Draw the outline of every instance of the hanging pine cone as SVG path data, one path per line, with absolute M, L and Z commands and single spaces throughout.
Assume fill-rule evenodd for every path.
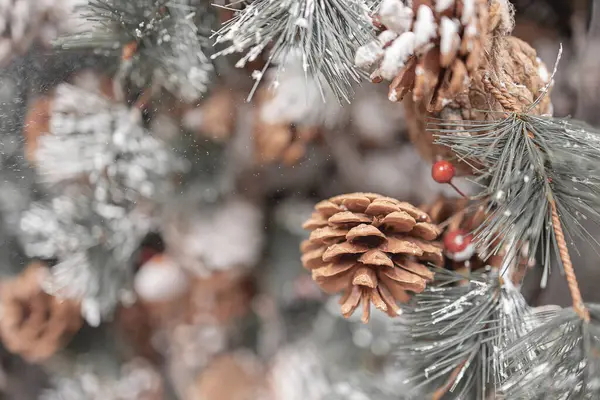
M 442 249 L 432 243 L 440 233 L 439 229 L 425 212 L 405 202 L 375 194 L 365 193 L 354 193 L 334 197 L 318 203 L 312 216 L 302 227 L 312 231 L 308 240 L 302 243 L 302 260 L 304 267 L 312 271 L 313 278 L 326 293 L 344 292 L 341 302 L 343 316 L 350 317 L 362 301 L 363 309 L 362 322 L 368 322 L 370 314 L 370 303 L 394 318 L 400 311 L 396 301 L 405 302 L 410 298 L 406 291 L 421 292 L 425 287 L 427 282 L 433 279 L 433 274 L 424 264 L 429 261 L 440 266 L 443 262 Z
M 449 1 L 413 0 L 412 6 L 406 5 L 400 0 L 383 0 L 378 17 L 387 29 L 379 35 L 377 40 L 360 49 L 356 57 L 357 64 L 362 67 L 369 67 L 374 64 L 379 64 L 372 76 L 373 81 L 392 80 L 389 95 L 391 101 L 400 101 L 410 90 L 416 103 L 425 103 L 430 111 L 439 111 L 451 100 L 468 87 L 470 77 L 479 67 L 483 61 L 485 52 L 491 50 L 490 25 L 497 30 L 506 30 L 510 23 L 510 12 L 505 3 L 505 10 L 500 10 L 501 4 L 497 1 L 488 6 L 488 0 L 465 0 Z
M 308 146 L 317 138 L 319 131 L 317 127 L 299 124 L 290 121 L 289 123 L 271 123 L 265 120 L 262 115 L 262 106 L 271 98 L 272 94 L 268 90 L 263 88 L 258 91 L 256 97 L 256 109 L 254 127 L 254 138 L 256 159 L 259 164 L 270 164 L 279 162 L 288 166 L 295 165 L 305 156 Z
M 31 362 L 40 362 L 50 357 L 71 339 L 73 335 L 78 331 L 82 324 L 79 304 L 70 300 L 63 300 L 49 295 L 42 291 L 40 283 L 47 271 L 46 267 L 39 263 L 32 263 L 20 276 L 3 284 L 1 298 L 3 315 L 0 321 L 0 333 L 3 343 L 9 351 L 20 355 L 25 359 Z
M 425 159 L 432 161 L 440 158 L 451 159 L 455 157 L 450 149 L 434 144 L 434 133 L 427 130 L 428 119 L 437 118 L 452 124 L 452 129 L 459 129 L 462 120 L 490 120 L 503 115 L 497 111 L 519 111 L 532 104 L 543 92 L 550 79 L 550 75 L 531 47 L 521 40 L 506 35 L 512 30 L 512 8 L 507 0 L 426 0 L 414 0 L 411 8 L 399 0 L 384 0 L 381 5 L 379 18 L 386 28 L 375 42 L 361 48 L 357 54 L 356 63 L 366 68 L 376 64 L 373 80 L 391 79 L 389 97 L 391 101 L 404 101 L 407 123 L 411 140 Z M 553 112 L 547 94 L 531 112 L 539 115 Z M 462 175 L 470 173 L 471 167 L 457 162 L 458 172 Z

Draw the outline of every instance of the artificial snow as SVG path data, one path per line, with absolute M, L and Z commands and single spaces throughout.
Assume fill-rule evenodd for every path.
M 361 68 L 368 68 L 380 60 L 384 55 L 384 51 L 381 45 L 377 42 L 373 41 L 363 46 L 359 47 L 356 53 L 355 58 L 355 65 Z
M 459 34 L 458 34 L 460 27 L 458 21 L 454 20 L 454 21 L 447 17 L 442 17 L 440 27 L 441 33 L 440 50 L 443 55 L 450 54 L 458 44 L 460 40 Z
M 410 30 L 414 15 L 411 7 L 404 5 L 401 0 L 383 0 L 379 9 L 379 16 L 382 22 L 387 28 L 400 34 Z
M 475 0 L 464 0 L 463 5 L 463 12 L 461 21 L 463 25 L 467 24 L 474 18 L 475 14 Z
M 437 33 L 437 26 L 435 22 L 435 18 L 432 9 L 425 5 L 421 5 L 418 10 L 417 14 L 417 18 L 413 29 L 415 36 L 415 42 L 414 44 L 415 48 L 419 48 L 429 43 L 432 39 L 436 37 Z
M 436 12 L 439 13 L 443 12 L 448 9 L 452 6 L 454 5 L 455 0 L 437 0 L 435 8 Z
M 404 66 L 409 57 L 414 54 L 415 48 L 415 34 L 412 32 L 405 32 L 396 39 L 389 48 L 387 48 L 385 55 L 381 64 L 380 71 L 383 78 L 391 80 L 397 75 Z

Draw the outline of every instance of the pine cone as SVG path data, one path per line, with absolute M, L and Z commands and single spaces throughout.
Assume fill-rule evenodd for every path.
M 237 97 L 240 95 L 227 87 L 222 87 L 212 91 L 209 97 L 196 107 L 186 110 L 183 117 L 183 122 L 185 126 L 193 131 L 198 135 L 220 143 L 228 141 L 231 137 L 235 129 L 236 119 Z
M 549 81 L 549 73 L 530 46 L 516 38 L 506 35 L 512 30 L 512 6 L 505 0 L 468 0 L 443 1 L 439 0 L 414 0 L 411 7 L 406 6 L 399 0 L 385 0 L 380 9 L 380 20 L 388 27 L 375 42 L 363 47 L 357 54 L 357 63 L 366 67 L 374 63 L 379 64 L 374 76 L 375 80 L 392 79 L 389 95 L 390 101 L 400 101 L 410 92 L 404 103 L 410 138 L 424 158 L 430 161 L 456 158 L 449 148 L 434 144 L 434 133 L 427 130 L 427 120 L 433 117 L 454 123 L 452 129 L 459 129 L 462 120 L 489 120 L 504 115 L 488 111 L 520 111 L 534 102 Z M 538 114 L 551 113 L 550 95 L 546 95 L 532 112 Z M 463 175 L 471 173 L 471 168 L 465 163 L 457 163 L 458 174 Z
M 490 24 L 495 23 L 492 29 L 504 31 L 509 24 L 510 12 L 508 8 L 502 9 L 498 0 L 489 7 L 487 0 L 458 0 L 454 1 L 430 0 L 413 0 L 412 6 L 404 5 L 401 0 L 386 0 L 381 5 L 379 19 L 388 28 L 378 36 L 377 40 L 361 48 L 357 54 L 357 65 L 367 67 L 375 63 L 380 64 L 371 76 L 374 81 L 391 80 L 389 98 L 393 101 L 399 101 L 412 90 L 414 102 L 426 104 L 428 110 L 438 112 L 457 95 L 468 87 L 470 77 L 479 67 L 483 61 L 485 52 L 491 50 L 491 33 Z M 499 19 L 494 22 L 489 19 Z
M 226 353 L 214 359 L 206 369 L 201 372 L 196 381 L 190 389 L 189 396 L 185 399 L 194 400 L 243 400 L 264 399 L 266 394 L 266 390 L 264 369 L 258 360 L 254 357 L 244 353 Z
M 15 279 L 3 284 L 1 297 L 3 316 L 0 320 L 0 333 L 4 344 L 9 351 L 20 355 L 25 359 L 31 362 L 40 362 L 50 357 L 65 344 L 81 327 L 82 321 L 79 304 L 70 300 L 63 300 L 49 295 L 42 291 L 40 282 L 46 272 L 46 267 L 39 263 L 32 263 L 22 274 Z
M 410 298 L 406 291 L 421 292 L 429 281 L 433 279 L 433 274 L 423 263 L 430 262 L 439 265 L 443 264 L 442 249 L 431 243 L 441 233 L 427 214 L 410 204 L 376 194 L 364 193 L 354 193 L 334 197 L 318 203 L 312 216 L 302 227 L 312 231 L 308 240 L 301 244 L 303 266 L 312 271 L 313 278 L 326 293 L 344 292 L 341 302 L 343 315 L 348 318 L 363 301 L 363 322 L 368 322 L 371 302 L 379 309 L 394 317 L 400 312 L 396 302 L 405 302 Z
M 317 127 L 294 124 L 295 123 L 270 123 L 264 120 L 261 115 L 262 107 L 272 96 L 267 89 L 262 89 L 257 92 L 256 99 L 257 103 L 255 116 L 254 131 L 254 138 L 257 162 L 260 164 L 268 164 L 280 162 L 287 166 L 291 166 L 297 164 L 305 156 L 307 149 L 311 142 L 317 138 L 319 131 Z

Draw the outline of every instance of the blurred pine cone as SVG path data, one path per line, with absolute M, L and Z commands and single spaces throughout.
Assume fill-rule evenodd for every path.
M 410 204 L 376 194 L 364 193 L 354 193 L 334 197 L 318 203 L 312 216 L 302 227 L 312 231 L 308 240 L 301 243 L 303 266 L 312 271 L 313 278 L 326 293 L 344 292 L 341 302 L 343 315 L 348 318 L 363 301 L 363 322 L 368 322 L 370 314 L 370 304 L 394 317 L 400 313 L 396 301 L 405 302 L 410 298 L 406 291 L 421 292 L 429 281 L 433 279 L 433 274 L 424 264 L 429 261 L 440 266 L 443 262 L 442 249 L 431 242 L 436 239 L 440 232 L 426 213 Z
M 24 272 L 13 280 L 3 283 L 2 287 L 1 300 L 3 314 L 0 320 L 0 333 L 4 344 L 9 351 L 20 355 L 29 362 L 40 362 L 50 357 L 71 339 L 74 334 L 80 329 L 82 322 L 79 304 L 71 300 L 65 299 L 58 299 L 43 292 L 40 283 L 48 269 L 40 263 L 31 263 Z
M 274 123 L 265 120 L 262 115 L 262 106 L 271 99 L 272 95 L 269 90 L 263 88 L 258 91 L 255 98 L 257 103 L 256 107 L 254 127 L 254 138 L 256 159 L 259 164 L 264 164 L 281 163 L 288 166 L 294 165 L 304 158 L 308 147 L 318 136 L 319 132 L 319 128 L 314 126 L 296 124 L 290 121 L 289 123 L 282 122 Z
M 186 399 L 193 400 L 245 400 L 266 399 L 266 390 L 264 368 L 256 358 L 248 354 L 239 352 L 241 353 L 234 353 L 224 354 L 214 359 L 205 370 L 201 371 L 197 379 L 192 386 Z

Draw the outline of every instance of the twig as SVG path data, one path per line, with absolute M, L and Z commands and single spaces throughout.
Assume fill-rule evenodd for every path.
M 466 359 L 458 365 L 452 372 L 448 380 L 445 385 L 439 388 L 434 392 L 432 396 L 432 400 L 440 400 L 450 389 L 454 384 L 461 370 L 466 363 Z

